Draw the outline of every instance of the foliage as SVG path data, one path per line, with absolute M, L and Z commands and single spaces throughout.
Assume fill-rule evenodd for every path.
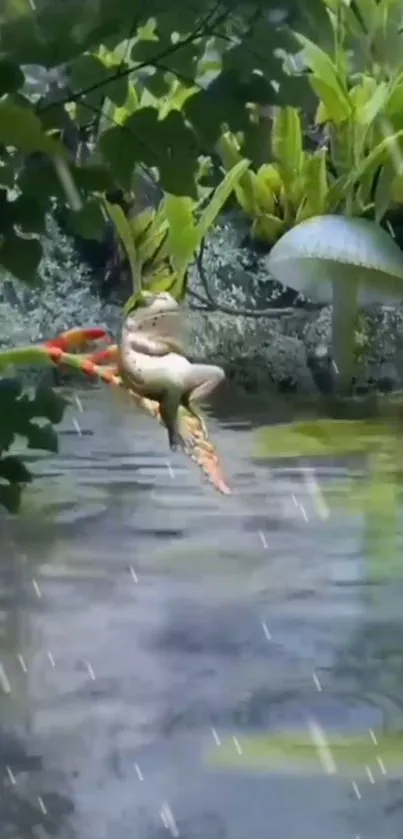
M 292 49 L 291 33 L 284 21 L 274 22 L 268 5 L 250 2 L 228 10 L 225 3 L 170 4 L 169 11 L 156 2 L 151 9 L 140 2 L 130 3 L 120 0 L 111 8 L 109 4 L 54 4 L 44 3 L 37 8 L 25 3 L 15 7 L 11 2 L 0 20 L 0 61 L 1 229 L 0 264 L 23 280 L 32 283 L 42 254 L 37 236 L 43 229 L 45 214 L 54 198 L 69 205 L 71 220 L 78 231 L 91 238 L 103 236 L 104 222 L 99 195 L 117 186 L 130 191 L 134 168 L 139 164 L 154 168 L 165 192 L 196 198 L 195 178 L 201 150 L 212 151 L 225 123 L 234 131 L 246 124 L 245 102 L 274 103 L 299 98 L 306 85 L 303 79 L 291 79 L 284 69 L 284 58 L 274 48 Z M 87 164 L 76 164 L 64 142 L 65 135 L 81 127 L 89 127 L 97 143 Z M 34 101 L 25 83 L 28 64 L 46 68 L 50 81 L 44 94 Z M 154 105 L 153 94 L 160 98 L 173 89 L 175 100 L 160 113 Z M 186 94 L 173 88 L 176 77 L 189 79 Z M 209 49 L 220 55 L 219 67 L 210 68 Z M 324 20 L 321 0 L 310 0 Z M 292 16 L 303 26 L 303 16 L 294 7 Z M 141 83 L 142 93 L 131 82 L 133 78 Z M 202 84 L 207 71 L 211 81 Z
M 334 186 L 334 180 L 328 172 L 328 152 L 323 148 L 311 152 L 303 150 L 303 134 L 299 112 L 296 108 L 286 107 L 278 110 L 273 119 L 271 133 L 272 161 L 261 165 L 257 171 L 247 171 L 235 189 L 235 194 L 240 206 L 251 220 L 251 237 L 268 245 L 273 244 L 287 229 L 310 217 L 339 209 L 339 201 Z M 242 145 L 233 134 L 228 132 L 223 134 L 217 145 L 217 151 L 225 168 L 242 159 L 241 152 Z
M 40 384 L 33 395 L 24 391 L 16 378 L 1 378 L 0 383 L 1 417 L 0 430 L 0 504 L 13 514 L 19 510 L 22 487 L 32 481 L 32 475 L 21 458 L 9 452 L 17 438 L 24 438 L 29 449 L 58 452 L 58 439 L 53 426 L 61 421 L 65 409 L 66 401 L 54 393 L 52 389 Z
M 230 169 L 215 190 L 210 190 L 196 201 L 189 197 L 166 194 L 156 211 L 150 208 L 128 220 L 121 207 L 104 200 L 105 207 L 118 235 L 130 264 L 134 294 L 143 287 L 156 292 L 169 290 L 175 298 L 182 299 L 186 288 L 187 272 L 206 236 L 238 182 L 249 166 L 248 161 L 242 160 Z
M 403 123 L 401 116 L 403 89 L 403 66 L 396 48 L 396 30 L 400 4 L 390 0 L 380 3 L 370 0 L 364 4 L 332 0 L 325 0 L 334 37 L 326 49 L 297 31 L 294 36 L 302 49 L 296 57 L 287 56 L 290 71 L 299 73 L 304 67 L 316 101 L 314 131 L 317 138 L 323 137 L 321 146 L 314 153 L 307 150 L 298 110 L 290 107 L 277 109 L 271 121 L 258 107 L 251 111 L 255 134 L 250 129 L 245 133 L 227 133 L 220 138 L 217 148 L 224 166 L 245 154 L 254 160 L 266 153 L 265 160 L 255 172 L 251 170 L 245 176 L 236 193 L 240 205 L 252 220 L 251 236 L 271 245 L 290 227 L 314 215 L 329 212 L 373 216 L 380 222 L 391 205 L 403 199 L 402 159 Z
M 400 20 L 401 4 L 395 0 L 367 0 L 355 3 L 326 0 L 334 34 L 332 49 L 325 50 L 301 33 L 296 36 L 302 48 L 299 62 L 308 69 L 308 80 L 319 101 L 315 118 L 317 129 L 323 129 L 327 140 L 329 163 L 336 178 L 335 189 L 343 202 L 345 212 L 355 215 L 372 214 L 379 222 L 392 202 L 403 198 L 401 177 L 403 129 L 401 110 L 403 90 L 403 69 L 400 46 L 396 47 L 401 38 Z

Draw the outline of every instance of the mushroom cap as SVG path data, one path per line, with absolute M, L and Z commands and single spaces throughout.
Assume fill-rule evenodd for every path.
M 332 287 L 333 282 L 345 282 L 358 284 L 358 304 L 363 305 L 388 302 L 392 303 L 403 297 L 403 253 L 390 235 L 376 223 L 365 219 L 332 215 L 313 217 L 297 225 L 285 233 L 272 248 L 266 264 L 274 279 L 310 298 L 326 304 L 331 303 L 333 294 Z

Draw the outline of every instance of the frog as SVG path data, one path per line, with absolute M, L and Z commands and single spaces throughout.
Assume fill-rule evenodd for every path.
M 205 426 L 196 403 L 205 400 L 225 379 L 225 371 L 217 365 L 190 362 L 185 353 L 183 333 L 184 313 L 182 306 L 169 292 L 158 292 L 144 291 L 134 299 L 133 308 L 127 309 L 122 325 L 119 346 L 119 374 L 124 384 L 142 396 L 159 402 L 161 419 L 167 430 L 170 449 L 174 451 L 182 444 L 186 445 L 186 433 L 180 422 L 180 405 L 200 422 L 205 434 Z

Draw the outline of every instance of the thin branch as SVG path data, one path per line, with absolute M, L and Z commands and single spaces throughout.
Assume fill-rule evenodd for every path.
M 193 290 L 189 289 L 187 292 L 188 299 L 191 298 L 189 302 L 190 302 L 190 307 L 197 310 L 204 311 L 213 311 L 213 310 L 207 299 L 204 298 L 198 293 Z M 192 297 L 196 302 L 202 305 L 194 305 L 192 302 Z
M 295 315 L 295 308 L 290 307 L 286 308 L 252 309 L 254 310 L 229 307 L 221 303 L 215 299 L 211 291 L 203 265 L 203 258 L 205 247 L 205 242 L 203 241 L 196 259 L 196 264 L 200 279 L 209 307 L 209 311 L 216 310 L 229 315 L 256 318 L 266 318 L 282 316 L 290 316 Z
M 214 34 L 213 28 L 209 32 L 208 22 L 208 18 L 214 15 L 214 9 L 206 20 L 201 22 L 198 29 L 175 44 L 173 44 L 151 59 L 139 63 L 134 66 L 127 67 L 123 69 L 119 66 L 117 70 L 107 78 L 92 84 L 75 93 L 71 93 L 63 99 L 58 100 L 57 106 L 60 106 L 79 101 L 82 97 L 101 89 L 111 82 L 127 77 L 133 72 L 137 72 L 151 66 L 163 59 L 172 55 L 192 43 L 199 38 Z M 49 103 L 37 109 L 37 113 L 43 113 L 51 109 L 55 103 Z M 214 25 L 222 23 L 228 15 L 227 10 L 224 15 L 222 13 Z

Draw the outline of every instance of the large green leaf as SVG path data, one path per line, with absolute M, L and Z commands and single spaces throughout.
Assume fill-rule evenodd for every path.
M 140 282 L 138 262 L 130 224 L 123 210 L 119 205 L 110 203 L 106 198 L 102 198 L 106 210 L 112 222 L 125 250 L 130 265 L 132 276 L 133 288 L 135 293 L 139 290 L 138 287 Z
M 0 144 L 7 146 L 12 146 L 26 153 L 41 152 L 50 155 L 66 156 L 67 151 L 59 142 L 45 133 L 38 117 L 28 108 L 1 101 L 0 106 Z
M 77 234 L 83 237 L 91 240 L 100 241 L 104 241 L 106 227 L 105 220 L 100 204 L 99 200 L 94 198 L 88 200 L 81 210 L 75 212 L 71 212 L 71 217 L 74 228 Z
M 273 155 L 280 165 L 282 170 L 289 175 L 295 177 L 300 169 L 302 158 L 302 132 L 300 118 L 297 109 L 286 107 L 278 110 L 273 121 L 272 132 L 272 145 Z
M 355 109 L 355 120 L 363 125 L 368 126 L 373 122 L 378 115 L 384 112 L 390 93 L 390 86 L 385 82 L 380 82 L 369 100 L 364 104 L 362 106 Z
M 318 97 L 320 101 L 315 118 L 316 123 L 319 125 L 326 122 L 332 122 L 337 125 L 346 121 L 349 117 L 351 109 L 343 97 L 335 97 L 333 88 L 330 84 L 314 74 L 309 77 L 311 86 Z
M 19 66 L 7 59 L 0 59 L 0 96 L 10 93 L 13 93 L 21 88 L 24 84 L 25 78 Z
M 307 155 L 304 161 L 301 175 L 302 189 L 304 196 L 304 203 L 303 207 L 296 217 L 296 224 L 310 216 L 325 214 L 327 207 L 327 202 L 329 191 L 327 168 L 328 153 L 326 149 L 320 149 L 312 155 Z
M 359 181 L 368 174 L 370 175 L 375 172 L 378 167 L 388 161 L 400 160 L 402 156 L 403 134 L 403 128 L 393 134 L 387 136 L 374 148 L 371 151 L 358 167 L 355 172 L 352 173 L 351 178 L 352 183 Z
M 258 183 L 258 178 L 248 167 L 234 186 L 235 195 L 239 205 L 247 214 L 253 218 L 258 214 L 260 206 L 261 193 L 271 195 L 270 190 L 266 188 L 265 183 L 260 189 Z M 216 150 L 226 171 L 228 172 L 243 159 L 240 150 L 239 145 L 234 135 L 229 132 L 223 132 L 216 146 Z M 271 207 L 266 210 L 270 211 L 274 208 Z
M 38 280 L 38 276 L 37 272 L 42 256 L 42 247 L 39 240 L 31 238 L 29 239 L 18 236 L 11 231 L 3 240 L 0 245 L 0 265 L 17 278 L 30 285 L 35 285 Z
M 201 215 L 197 226 L 198 242 L 201 243 L 211 228 L 232 192 L 237 184 L 248 169 L 250 164 L 248 160 L 244 159 L 240 161 L 229 171 L 216 189 L 211 200 Z
M 199 238 L 197 229 L 194 222 L 194 216 L 195 202 L 189 198 L 171 195 L 167 194 L 164 201 L 164 213 L 169 225 L 167 241 L 167 249 L 172 266 L 177 275 L 178 283 L 182 281 L 189 265 L 193 258 L 199 243 Z
M 351 103 L 349 99 L 346 81 L 340 75 L 337 67 L 328 54 L 312 41 L 301 34 L 297 34 L 297 38 L 303 48 L 302 55 L 305 62 L 311 71 L 313 76 L 310 80 L 314 88 L 317 83 L 313 80 L 318 80 L 319 85 L 322 90 L 328 90 L 332 92 L 334 103 L 332 107 L 331 101 L 326 102 L 326 107 L 330 107 L 335 113 L 336 109 L 340 117 L 343 113 L 346 120 L 351 113 Z

